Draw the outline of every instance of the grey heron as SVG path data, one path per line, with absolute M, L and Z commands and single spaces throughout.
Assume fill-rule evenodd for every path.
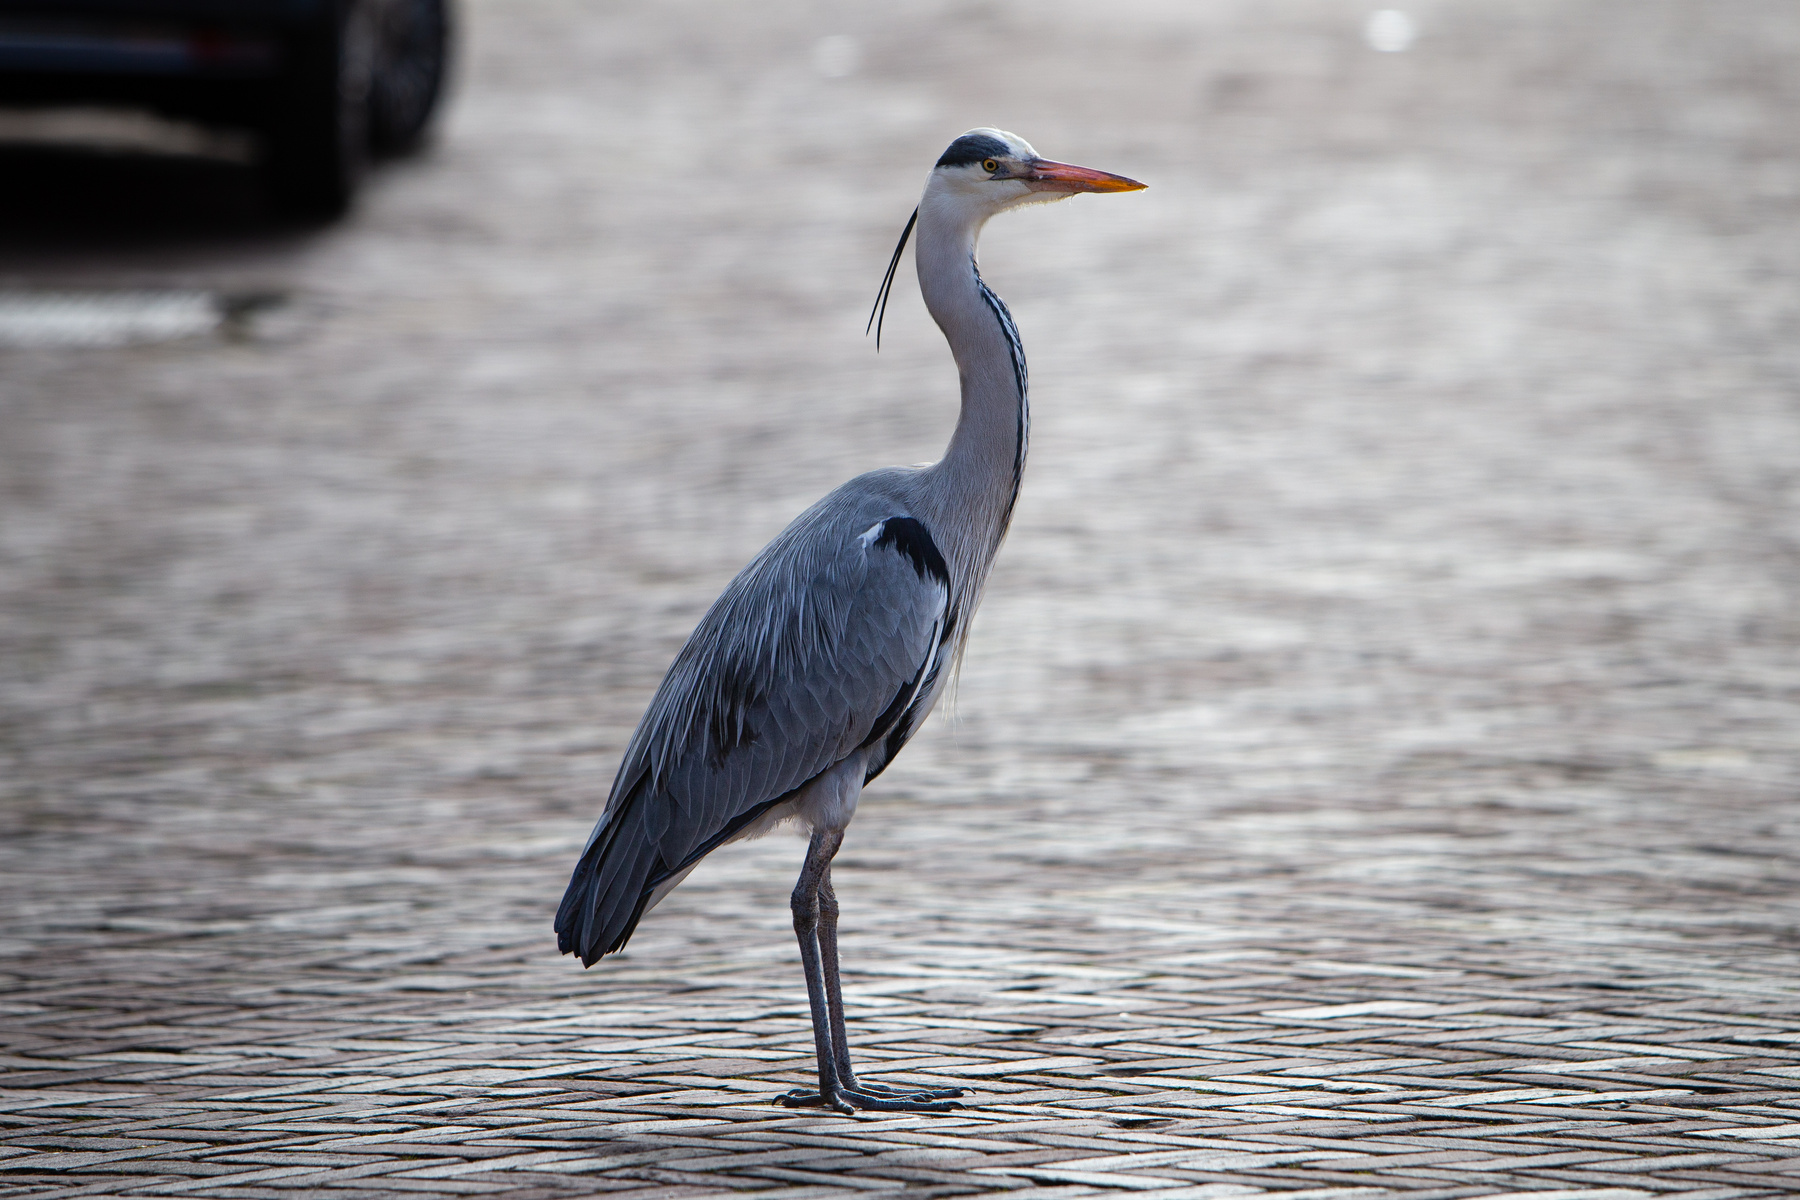
M 974 252 L 983 224 L 1001 211 L 1081 193 L 1141 190 L 1144 185 L 1124 177 L 1044 159 L 1017 135 L 982 127 L 958 137 L 936 162 L 887 269 L 870 322 L 878 328 L 908 237 L 917 232 L 916 268 L 925 304 L 949 343 L 961 377 L 961 413 L 942 459 L 925 467 L 880 469 L 854 478 L 803 512 L 733 579 L 680 650 L 628 744 L 606 805 L 578 861 L 554 922 L 561 952 L 578 954 L 584 966 L 623 948 L 642 917 L 716 848 L 795 818 L 810 827 L 810 842 L 790 903 L 808 991 L 818 1068 L 819 1090 L 788 1092 L 781 1103 L 836 1110 L 944 1111 L 962 1090 L 894 1088 L 858 1079 L 851 1066 L 839 980 L 838 910 L 829 871 L 864 786 L 882 772 L 928 716 L 961 653 L 991 564 L 1008 527 L 1025 463 L 1028 429 L 1027 370 L 1019 334 L 1006 306 L 982 281 Z

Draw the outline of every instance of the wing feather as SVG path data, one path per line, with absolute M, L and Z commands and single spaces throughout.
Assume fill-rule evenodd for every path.
M 843 759 L 886 738 L 903 722 L 909 732 L 944 652 L 950 578 L 926 527 L 880 494 L 854 494 L 853 483 L 802 515 L 735 578 L 699 623 L 672 665 L 628 745 L 607 804 L 571 880 L 555 924 L 563 951 L 579 953 L 585 963 L 624 945 L 655 888 Z M 884 744 L 880 766 L 893 757 Z

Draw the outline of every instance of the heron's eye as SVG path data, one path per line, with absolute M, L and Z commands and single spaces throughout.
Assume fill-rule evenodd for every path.
M 999 165 L 997 161 L 992 159 L 987 159 L 982 164 L 982 168 L 991 174 L 997 173 L 999 169 Z

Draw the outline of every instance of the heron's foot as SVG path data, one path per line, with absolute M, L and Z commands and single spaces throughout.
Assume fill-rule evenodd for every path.
M 957 1087 L 935 1089 L 904 1086 L 899 1087 L 858 1079 L 849 1084 L 852 1090 L 882 1097 L 895 1097 L 913 1099 L 941 1100 L 961 1097 L 966 1094 L 965 1088 Z
M 828 1099 L 819 1092 L 802 1089 L 795 1089 L 777 1096 L 774 1102 L 780 1106 L 792 1108 L 827 1108 L 846 1115 L 852 1114 L 857 1110 L 844 1100 Z
M 867 1089 L 866 1084 L 854 1088 L 840 1087 L 828 1095 L 803 1089 L 795 1089 L 776 1098 L 777 1103 L 785 1107 L 811 1107 L 824 1108 L 848 1115 L 858 1110 L 892 1112 L 947 1112 L 964 1108 L 962 1104 L 946 1098 L 951 1095 L 962 1095 L 961 1089 L 905 1092 L 883 1087 L 879 1093 Z

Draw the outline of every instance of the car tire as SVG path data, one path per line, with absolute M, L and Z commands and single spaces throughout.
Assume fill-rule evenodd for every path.
M 267 131 L 266 166 L 271 196 L 280 209 L 306 219 L 331 219 L 347 210 L 368 161 L 370 98 L 376 55 L 375 24 L 370 0 L 327 0 L 316 22 L 286 42 L 285 67 Z
M 372 146 L 379 153 L 394 155 L 407 153 L 419 146 L 444 87 L 451 39 L 450 16 L 446 0 L 376 0 L 374 23 L 375 57 L 370 93 L 369 130 Z

